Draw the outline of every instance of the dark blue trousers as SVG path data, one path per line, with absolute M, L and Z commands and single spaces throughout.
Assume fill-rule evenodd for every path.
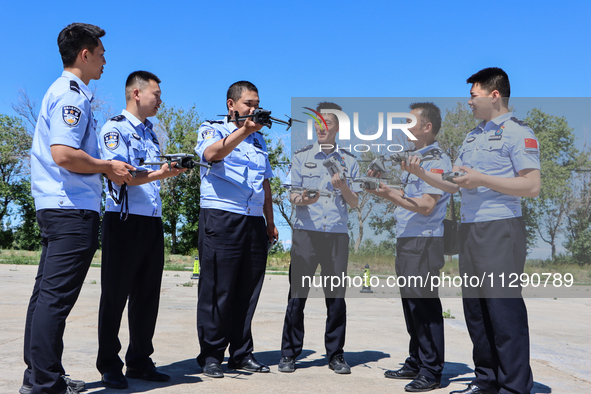
M 265 222 L 262 216 L 248 216 L 215 209 L 201 209 L 199 220 L 199 238 L 198 242 L 200 269 L 197 310 L 197 329 L 201 351 L 197 359 L 200 366 L 213 362 L 223 362 L 225 349 L 229 346 L 229 364 L 236 366 L 251 357 L 254 347 L 251 329 L 251 324 L 262 287 L 266 268 L 268 239 Z
M 440 382 L 444 364 L 444 326 L 441 303 L 436 288 L 432 293 L 428 287 L 406 287 L 401 289 L 401 298 L 407 329 L 410 336 L 409 355 L 405 362 L 406 366 L 413 371 Z M 396 274 L 401 277 L 419 276 L 426 279 L 428 275 L 437 277 L 444 263 L 443 241 L 441 237 L 402 237 L 397 239 Z
M 505 273 L 505 288 L 501 287 L 499 281 L 493 287 L 487 286 L 477 289 L 463 287 L 463 304 L 466 323 L 473 345 L 473 356 L 476 378 L 471 382 L 484 390 L 502 393 L 516 393 L 529 394 L 533 386 L 533 377 L 530 364 L 529 327 L 526 307 L 521 295 L 521 288 L 507 288 L 509 274 L 513 273 L 518 275 L 523 272 L 526 258 L 526 233 L 523 218 L 515 218 L 474 223 L 461 223 L 460 228 L 460 254 L 459 267 L 461 275 L 478 276 L 493 274 L 497 280 L 499 274 Z
M 281 353 L 283 357 L 297 357 L 302 353 L 304 334 L 304 309 L 310 288 L 307 284 L 302 287 L 302 278 L 312 278 L 318 266 L 321 265 L 321 277 L 329 276 L 336 276 L 340 278 L 347 273 L 349 237 L 347 233 L 326 233 L 296 229 L 293 231 L 290 270 L 290 287 L 282 337 Z M 335 289 L 323 288 L 327 310 L 325 337 L 326 354 L 329 361 L 335 356 L 343 353 L 346 330 L 346 305 L 344 297 L 346 288 L 342 286 Z
M 24 343 L 24 360 L 27 366 L 22 383 L 33 386 L 32 394 L 47 393 L 63 393 L 66 389 L 66 383 L 61 377 L 65 372 L 61 362 L 63 350 L 63 336 L 67 318 L 79 295 L 90 264 L 98 245 L 99 213 L 91 210 L 61 209 L 42 209 L 36 214 L 42 237 L 42 252 L 33 290 L 27 312 Z
M 125 362 L 128 368 L 144 370 L 152 368 L 153 363 L 150 357 L 154 350 L 152 342 L 157 319 L 164 259 L 164 244 L 162 220 L 158 217 L 150 217 L 130 214 L 125 222 L 119 219 L 119 212 L 105 212 L 102 226 L 101 296 L 99 309 L 97 369 L 103 374 L 110 371 L 121 371 L 123 363 L 119 356 L 121 345 L 118 336 L 123 312 L 127 302 L 130 339 L 125 358 Z

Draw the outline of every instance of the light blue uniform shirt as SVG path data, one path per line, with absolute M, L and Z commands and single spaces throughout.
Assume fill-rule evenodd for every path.
M 158 170 L 160 165 L 140 166 L 140 159 L 150 162 L 161 161 L 157 156 L 160 155 L 160 147 L 157 137 L 152 129 L 152 123 L 148 120 L 144 123 L 124 109 L 121 114 L 112 118 L 103 126 L 98 137 L 101 157 L 105 160 L 117 160 L 125 162 L 139 169 Z M 162 207 L 160 196 L 160 181 L 154 181 L 139 185 L 127 187 L 129 214 L 157 217 L 161 217 Z M 106 207 L 106 212 L 121 212 L 121 205 L 116 204 L 109 192 L 107 179 L 105 179 Z M 120 187 L 112 182 L 112 187 L 119 196 Z
M 359 178 L 359 166 L 354 156 L 348 152 L 343 150 L 331 152 L 328 156 L 320 149 L 318 142 L 313 144 L 297 151 L 293 154 L 291 169 L 286 186 L 321 189 L 330 191 L 334 190 L 331 181 L 331 176 L 323 163 L 328 157 L 334 157 L 338 159 L 347 177 Z M 340 193 L 337 189 L 337 195 L 334 201 L 331 197 L 321 196 L 316 203 L 304 206 L 296 206 L 296 213 L 294 225 L 294 229 L 298 229 L 332 233 L 348 233 L 348 206 Z M 351 186 L 351 181 L 346 179 L 353 192 L 362 191 L 358 186 Z
M 394 213 L 396 224 L 397 237 L 443 237 L 443 220 L 445 217 L 450 194 L 428 184 L 415 175 L 404 172 L 401 176 L 401 180 L 407 183 L 404 188 L 405 197 L 412 198 L 420 198 L 424 194 L 440 195 L 435 207 L 429 216 L 407 210 L 398 206 Z M 451 162 L 449 158 L 445 153 L 441 153 L 442 158 L 433 160 L 420 162 L 425 171 L 436 173 L 441 173 L 451 171 Z M 432 144 L 417 151 L 423 155 L 433 149 L 441 150 L 440 149 L 437 141 Z
M 55 163 L 51 154 L 51 145 L 63 145 L 82 150 L 94 158 L 100 158 L 96 135 L 96 123 L 91 110 L 92 93 L 80 79 L 68 71 L 64 71 L 61 76 L 51 86 L 43 98 L 33 140 L 31 152 L 31 188 L 36 210 L 47 209 L 84 209 L 100 212 L 101 196 L 101 181 L 100 174 L 84 174 L 71 172 Z
M 539 150 L 539 144 L 532 130 L 525 124 L 512 116 L 512 113 L 506 113 L 486 123 L 482 122 L 466 136 L 455 165 L 469 167 L 482 173 L 488 175 L 506 178 L 512 178 L 518 176 L 518 172 L 525 169 L 540 169 Z M 485 187 L 478 187 L 474 189 L 461 188 L 462 202 L 461 210 L 462 222 L 469 223 L 511 218 L 522 216 L 521 207 L 521 197 L 504 194 Z
M 207 177 L 205 168 L 201 167 L 201 185 L 200 206 L 204 208 L 217 209 L 249 216 L 263 216 L 264 195 L 263 180 L 274 176 L 269 162 L 266 144 L 262 133 L 256 132 L 246 137 L 232 152 L 219 162 L 211 163 L 212 167 Z M 203 157 L 203 153 L 207 147 L 233 133 L 237 128 L 235 124 L 224 119 L 223 121 L 206 121 L 200 127 L 198 134 L 198 142 L 194 152 L 201 158 L 201 162 L 206 163 Z

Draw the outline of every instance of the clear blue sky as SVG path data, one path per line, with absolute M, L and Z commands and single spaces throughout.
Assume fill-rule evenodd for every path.
M 14 115 L 9 102 L 16 100 L 18 90 L 24 88 L 39 104 L 48 87 L 62 71 L 56 40 L 60 30 L 72 21 L 97 24 L 108 33 L 103 39 L 107 62 L 103 76 L 97 83 L 101 94 L 117 111 L 124 107 L 123 86 L 128 73 L 140 69 L 152 71 L 162 79 L 163 99 L 168 106 L 187 107 L 195 103 L 204 120 L 225 112 L 225 93 L 230 84 L 243 78 L 258 85 L 262 107 L 272 110 L 274 115 L 289 113 L 291 97 L 467 97 L 469 89 L 465 79 L 480 68 L 495 66 L 505 69 L 510 76 L 513 97 L 585 97 L 590 93 L 591 33 L 589 26 L 591 7 L 590 2 L 508 1 L 485 2 L 451 1 L 394 2 L 390 1 L 300 1 L 296 2 L 262 1 L 253 2 L 171 1 L 116 2 L 108 0 L 99 2 L 83 1 L 76 2 L 14 1 L 4 5 L 0 18 L 1 55 L 0 68 L 0 113 Z

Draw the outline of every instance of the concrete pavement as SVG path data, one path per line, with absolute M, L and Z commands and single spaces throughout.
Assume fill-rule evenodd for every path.
M 87 381 L 87 393 L 184 393 L 205 392 L 319 392 L 360 393 L 381 392 L 404 393 L 404 385 L 409 382 L 383 378 L 386 369 L 397 369 L 407 356 L 408 336 L 399 299 L 377 298 L 370 294 L 363 298 L 347 299 L 348 319 L 345 358 L 352 367 L 352 374 L 340 376 L 329 370 L 324 355 L 323 335 L 326 312 L 323 299 L 309 298 L 306 308 L 306 334 L 303 354 L 292 374 L 278 373 L 277 367 L 288 286 L 287 275 L 267 275 L 253 324 L 256 358 L 271 366 L 271 373 L 263 374 L 229 371 L 224 379 L 211 379 L 203 375 L 195 360 L 199 350 L 196 331 L 197 280 L 190 281 L 191 272 L 164 271 L 159 318 L 154 340 L 155 352 L 152 357 L 161 371 L 171 374 L 171 381 L 163 384 L 131 379 L 127 390 L 105 389 L 95 366 L 97 346 L 97 316 L 100 293 L 100 268 L 90 268 L 80 297 L 67 322 L 63 363 L 67 372 L 74 378 Z M 532 365 L 535 383 L 532 393 L 591 393 L 591 299 L 526 299 L 530 322 Z M 17 393 L 25 366 L 22 360 L 24 320 L 37 266 L 0 265 L 0 393 Z M 445 319 L 446 361 L 441 389 L 432 392 L 442 393 L 465 388 L 472 378 L 471 343 L 465 326 L 460 298 L 443 298 L 442 304 L 456 319 Z M 120 337 L 125 351 L 128 341 L 127 322 L 124 317 Z

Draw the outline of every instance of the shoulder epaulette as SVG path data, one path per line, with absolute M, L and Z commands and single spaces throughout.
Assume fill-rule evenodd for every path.
M 439 155 L 443 153 L 443 151 L 441 149 L 437 148 L 433 148 L 423 153 L 423 156 L 430 155 Z
M 80 93 L 80 88 L 77 82 L 73 80 L 70 80 L 70 90 L 74 91 L 78 93 Z
M 296 154 L 309 150 L 313 147 L 313 145 L 309 145 L 294 152 L 294 154 Z
M 224 124 L 224 121 L 208 120 L 206 120 L 205 123 L 216 124 Z
M 351 152 L 344 150 L 340 150 L 338 151 L 346 154 L 350 156 L 355 158 L 355 157 Z
M 529 124 L 515 117 L 512 117 L 509 119 L 521 126 L 530 127 Z
M 122 121 L 127 118 L 124 115 L 120 114 L 121 115 L 117 115 L 111 118 L 110 119 L 110 120 L 118 122 Z

